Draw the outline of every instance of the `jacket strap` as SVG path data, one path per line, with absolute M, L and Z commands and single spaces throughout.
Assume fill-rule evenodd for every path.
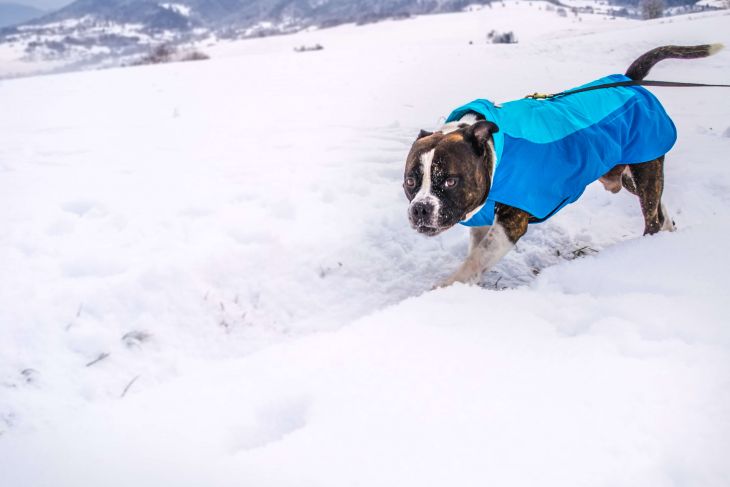
M 573 90 L 570 90 L 552 94 L 536 93 L 524 96 L 525 98 L 534 99 L 549 99 L 561 97 L 584 92 L 615 87 L 636 86 L 674 87 L 730 87 L 730 84 L 710 84 L 682 82 L 647 80 L 629 80 L 585 87 Z

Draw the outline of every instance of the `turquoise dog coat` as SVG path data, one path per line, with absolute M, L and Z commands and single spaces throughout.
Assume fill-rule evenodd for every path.
M 676 128 L 656 97 L 643 87 L 629 86 L 601 89 L 543 100 L 521 99 L 498 106 L 488 100 L 479 99 L 458 108 L 449 115 L 447 122 L 456 121 L 472 111 L 499 126 L 499 132 L 493 134 L 496 160 L 492 185 L 484 206 L 468 220 L 460 223 L 467 226 L 484 226 L 493 224 L 495 202 L 525 210 L 536 219 L 535 223 L 545 221 L 566 205 L 576 201 L 588 185 L 605 174 L 616 165 L 641 163 L 653 160 L 667 153 L 676 142 Z M 630 80 L 625 75 L 610 75 L 580 87 Z

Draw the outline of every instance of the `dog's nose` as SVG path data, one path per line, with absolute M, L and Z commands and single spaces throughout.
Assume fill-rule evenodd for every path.
M 412 205 L 411 210 L 412 217 L 417 224 L 427 223 L 430 219 L 433 211 L 433 204 L 423 202 L 419 202 Z

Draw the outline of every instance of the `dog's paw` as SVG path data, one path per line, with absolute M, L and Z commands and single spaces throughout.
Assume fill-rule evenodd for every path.
M 448 287 L 452 285 L 458 283 L 469 284 L 473 284 L 475 280 L 468 276 L 464 276 L 457 272 L 454 274 L 436 284 L 432 288 L 432 290 Z
M 431 290 L 432 291 L 450 286 L 454 283 L 453 282 L 449 280 L 444 280 L 432 285 Z

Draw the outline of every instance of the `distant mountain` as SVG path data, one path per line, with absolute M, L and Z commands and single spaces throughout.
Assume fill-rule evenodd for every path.
M 700 0 L 663 0 L 666 7 L 689 6 L 696 4 Z M 632 6 L 636 7 L 640 4 L 641 0 L 611 0 L 608 2 L 614 5 L 625 6 Z
M 91 16 L 99 20 L 120 23 L 140 23 L 151 29 L 169 29 L 182 30 L 198 27 L 234 27 L 244 29 L 266 24 L 275 30 L 284 26 L 326 26 L 349 22 L 366 22 L 387 17 L 460 10 L 472 3 L 488 3 L 489 0 L 474 1 L 464 0 L 178 0 L 169 2 L 153 0 L 79 0 L 32 23 L 37 24 Z
M 327 27 L 350 22 L 365 23 L 387 18 L 401 18 L 417 14 L 458 11 L 474 3 L 489 3 L 491 0 L 77 0 L 65 7 L 22 24 L 0 29 L 0 42 L 22 47 L 25 61 L 49 60 L 71 62 L 79 65 L 136 55 L 162 42 L 180 44 L 211 37 L 224 38 L 241 38 L 290 33 L 310 27 Z
M 0 3 L 0 28 L 25 22 L 41 16 L 46 12 L 29 6 L 12 3 Z
M 188 7 L 183 3 L 168 3 L 149 0 L 77 0 L 69 5 L 45 16 L 34 20 L 29 24 L 38 25 L 74 19 L 91 18 L 100 23 L 133 24 L 141 24 L 148 29 L 169 30 L 182 30 L 189 29 L 192 25 L 191 20 L 186 13 Z
M 125 62 L 151 50 L 160 44 L 189 44 L 204 39 L 211 41 L 222 38 L 244 38 L 289 33 L 308 28 L 323 28 L 351 22 L 362 24 L 389 18 L 400 18 L 423 14 L 460 11 L 475 3 L 489 4 L 491 0 L 78 0 L 56 11 L 14 26 L 0 28 L 0 44 L 12 45 L 22 61 L 59 61 L 69 67 L 77 67 Z M 628 15 L 636 11 L 635 4 L 640 0 L 608 0 L 614 3 L 623 4 Z M 664 0 L 668 5 L 691 4 L 698 0 Z M 560 6 L 560 0 L 547 0 Z M 604 1 L 596 0 L 595 5 L 602 5 Z

